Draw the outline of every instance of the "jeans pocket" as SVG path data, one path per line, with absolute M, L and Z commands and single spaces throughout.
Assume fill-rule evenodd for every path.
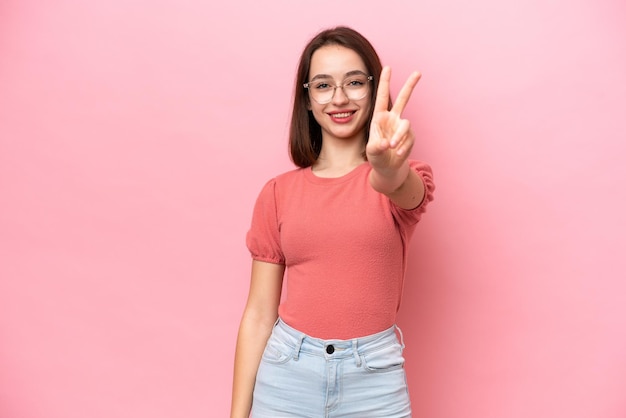
M 274 364 L 282 364 L 287 362 L 293 358 L 293 353 L 294 349 L 283 342 L 276 339 L 272 336 L 268 341 L 265 348 L 262 356 L 262 360 L 269 363 Z
M 365 353 L 362 357 L 363 359 L 365 370 L 372 372 L 384 372 L 391 371 L 403 368 L 405 360 L 402 353 L 402 346 L 398 343 L 393 343 L 395 344 L 388 345 L 378 350 Z

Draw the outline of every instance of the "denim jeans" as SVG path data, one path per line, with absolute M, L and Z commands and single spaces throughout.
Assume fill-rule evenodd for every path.
M 251 418 L 285 418 L 289 417 L 326 418 L 352 417 L 357 418 L 398 418 L 411 416 L 410 400 L 407 387 L 402 353 L 404 346 L 397 338 L 396 328 L 402 340 L 401 330 L 395 326 L 377 334 L 350 340 L 322 340 L 310 337 L 292 328 L 279 319 L 266 345 L 257 374 L 251 414 Z

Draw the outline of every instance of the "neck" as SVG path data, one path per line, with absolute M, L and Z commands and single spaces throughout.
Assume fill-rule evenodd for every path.
M 364 162 L 365 158 L 363 157 L 364 147 L 361 141 L 357 142 L 337 141 L 323 141 L 322 148 L 319 157 L 313 165 L 311 169 L 318 174 L 330 177 L 340 176 L 346 174 L 350 171 Z

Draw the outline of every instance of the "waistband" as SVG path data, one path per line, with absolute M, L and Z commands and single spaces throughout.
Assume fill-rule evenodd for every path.
M 301 353 L 338 359 L 354 356 L 359 366 L 361 361 L 360 355 L 364 355 L 370 352 L 379 350 L 389 345 L 399 343 L 403 350 L 405 346 L 401 329 L 396 325 L 378 333 L 348 340 L 335 339 L 325 340 L 312 337 L 305 334 L 297 330 L 286 324 L 283 320 L 279 318 L 276 323 L 273 332 L 273 337 L 294 349 L 294 359 L 297 359 Z

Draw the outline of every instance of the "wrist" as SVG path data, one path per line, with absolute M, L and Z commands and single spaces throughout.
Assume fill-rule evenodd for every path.
M 408 177 L 410 170 L 409 164 L 406 159 L 399 167 L 381 169 L 373 166 L 369 176 L 370 185 L 377 191 L 386 195 L 392 194 L 402 187 Z

